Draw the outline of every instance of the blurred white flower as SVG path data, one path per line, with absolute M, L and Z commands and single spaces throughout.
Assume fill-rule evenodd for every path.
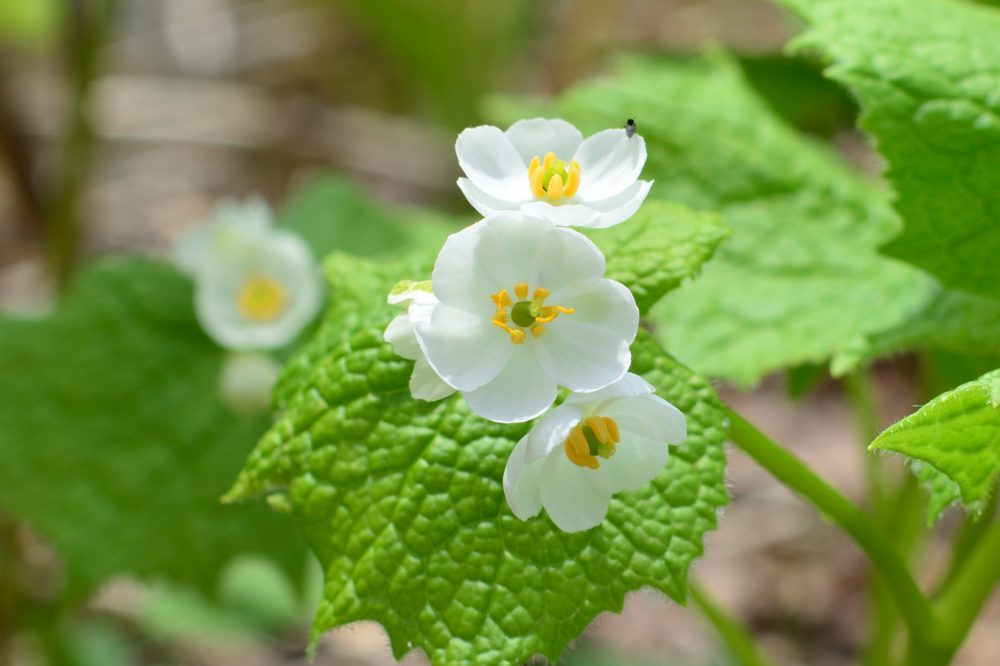
M 406 313 L 397 316 L 390 322 L 383 335 L 385 341 L 390 343 L 398 356 L 415 361 L 409 384 L 410 390 L 414 398 L 427 401 L 434 401 L 442 399 L 454 393 L 455 389 L 446 383 L 435 373 L 418 344 L 414 328 L 414 322 L 425 320 L 438 302 L 431 290 L 430 282 L 417 283 L 403 282 L 389 294 L 388 303 L 399 305 L 406 308 Z
M 290 343 L 313 318 L 321 305 L 322 293 L 320 270 L 306 243 L 296 234 L 271 226 L 271 212 L 261 199 L 252 199 L 242 203 L 223 202 L 209 225 L 191 232 L 179 242 L 175 255 L 175 262 L 194 278 L 196 314 L 203 329 L 220 345 L 234 351 L 250 351 L 276 348 Z
M 580 233 L 519 213 L 499 213 L 450 236 L 438 256 L 431 280 L 436 301 L 419 307 L 419 316 L 410 316 L 418 344 L 432 369 L 444 382 L 462 392 L 471 409 L 484 418 L 500 422 L 522 422 L 542 414 L 555 400 L 557 384 L 575 391 L 595 391 L 623 377 L 631 361 L 629 346 L 637 333 L 639 314 L 632 294 L 624 285 L 604 278 L 605 259 L 596 246 Z
M 218 255 L 237 248 L 248 238 L 256 234 L 267 234 L 271 228 L 273 216 L 269 206 L 262 198 L 256 196 L 241 200 L 224 199 L 216 205 L 210 221 L 189 231 L 179 239 L 174 249 L 173 261 L 182 271 L 193 276 L 204 261 L 213 261 Z
M 265 412 L 269 411 L 271 400 L 271 390 L 280 373 L 281 365 L 265 354 L 254 353 L 248 354 L 239 353 L 228 356 L 225 361 L 219 379 L 219 391 L 224 403 L 237 412 L 244 413 Z
M 484 216 L 503 210 L 520 210 L 527 214 L 546 219 L 558 225 L 597 228 L 613 226 L 631 217 L 647 196 L 653 181 L 637 180 L 647 157 L 644 139 L 636 134 L 629 136 L 625 129 L 608 129 L 584 139 L 575 127 L 563 120 L 537 118 L 517 122 L 505 132 L 494 126 L 481 126 L 464 130 L 456 141 L 456 153 L 461 167 L 468 178 L 459 178 L 458 185 L 472 206 Z
M 514 515 L 524 521 L 536 515 L 543 507 L 558 528 L 567 532 L 578 532 L 597 526 L 604 520 L 613 494 L 640 488 L 656 477 L 667 463 L 670 445 L 681 444 L 686 437 L 685 415 L 668 402 L 654 395 L 652 386 L 636 375 L 630 373 L 615 383 L 594 393 L 570 395 L 564 403 L 541 418 L 528 435 L 519 441 L 507 462 L 503 479 L 505 495 Z

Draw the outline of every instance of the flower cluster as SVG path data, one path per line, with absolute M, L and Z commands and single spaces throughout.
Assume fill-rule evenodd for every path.
M 638 179 L 647 155 L 643 138 L 630 129 L 608 129 L 585 139 L 575 127 L 562 120 L 535 119 L 518 122 L 506 131 L 486 126 L 467 129 L 458 136 L 456 151 L 464 176 L 457 185 L 484 219 L 448 237 L 437 258 L 430 282 L 403 282 L 390 294 L 389 301 L 404 308 L 383 334 L 399 356 L 415 361 L 409 389 L 415 398 L 432 402 L 458 391 L 476 414 L 495 422 L 514 423 L 542 417 L 512 451 L 504 475 L 504 491 L 514 515 L 525 520 L 544 509 L 559 528 L 571 532 L 592 528 L 604 520 L 613 493 L 637 488 L 654 479 L 666 463 L 670 444 L 680 444 L 686 436 L 684 414 L 653 394 L 653 387 L 628 371 L 631 361 L 630 346 L 638 331 L 639 312 L 632 294 L 624 285 L 605 277 L 605 257 L 590 239 L 569 227 L 602 228 L 625 222 L 643 202 L 653 183 Z M 568 397 L 553 410 L 559 386 L 571 391 Z
M 243 202 L 223 201 L 218 205 L 210 222 L 189 232 L 179 240 L 174 253 L 174 263 L 194 280 L 196 316 L 203 329 L 219 345 L 232 352 L 220 376 L 220 391 L 225 401 L 239 411 L 263 411 L 268 407 L 271 386 L 278 375 L 278 364 L 262 352 L 279 348 L 292 342 L 318 312 L 322 298 L 320 274 L 310 249 L 298 235 L 273 226 L 271 210 L 263 200 L 255 198 Z

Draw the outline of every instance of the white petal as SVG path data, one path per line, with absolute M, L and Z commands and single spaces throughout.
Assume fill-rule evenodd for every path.
M 572 321 L 572 315 L 564 315 L 548 326 L 544 335 L 532 341 L 539 364 L 551 378 L 561 385 L 578 392 L 594 391 L 605 387 L 623 377 L 629 367 L 631 359 L 628 340 L 612 332 L 587 323 Z
M 539 459 L 529 463 L 524 459 L 527 446 L 527 437 L 520 440 L 513 450 L 508 460 L 504 471 L 503 482 L 505 496 L 513 514 L 521 520 L 526 520 L 538 514 L 541 508 L 540 475 L 545 459 Z
M 532 201 L 521 205 L 522 212 L 545 219 L 559 226 L 566 227 L 576 227 L 587 228 L 595 226 L 600 220 L 602 213 L 593 207 L 579 203 L 565 203 L 556 205 L 543 201 Z
M 556 397 L 556 383 L 539 370 L 530 351 L 523 346 L 518 346 L 505 367 L 492 381 L 473 391 L 463 392 L 463 396 L 473 411 L 484 418 L 495 422 L 506 423 L 523 422 L 537 417 L 552 405 Z
M 508 335 L 493 325 L 488 317 L 478 316 L 442 303 L 434 306 L 430 318 L 414 322 L 415 331 L 421 348 L 434 371 L 446 382 L 462 391 L 471 391 L 493 380 L 508 362 L 513 348 Z
M 508 138 L 518 152 L 525 165 L 529 164 L 533 157 L 537 156 L 541 158 L 548 152 L 554 152 L 558 158 L 568 162 L 575 153 L 583 140 L 582 134 L 574 126 L 562 119 L 553 119 L 536 118 L 518 121 L 505 132 Z
M 421 356 L 416 360 L 409 384 L 411 395 L 417 399 L 432 402 L 445 398 L 454 393 L 455 389 L 442 380 L 434 371 L 425 357 Z
M 622 433 L 622 438 L 616 447 L 616 451 L 610 459 L 601 461 L 601 466 L 607 470 L 611 483 L 613 493 L 635 490 L 646 485 L 660 473 L 669 458 L 669 447 L 663 440 L 651 440 L 628 433 Z
M 464 130 L 459 136 L 456 142 L 456 153 L 460 166 L 467 176 L 479 187 L 493 197 L 509 201 L 524 201 L 532 198 L 526 165 L 506 135 L 498 128 L 491 126 L 480 126 Z
M 610 478 L 604 468 L 594 470 L 573 464 L 562 451 L 556 450 L 546 457 L 541 473 L 540 483 L 542 503 L 547 513 L 558 528 L 566 532 L 577 532 L 589 529 L 600 524 L 606 516 L 612 493 Z
M 430 281 L 422 283 L 415 283 L 411 281 L 410 284 L 414 286 L 401 291 L 391 291 L 387 297 L 387 302 L 392 305 L 399 305 L 403 307 L 408 307 L 413 303 L 425 305 L 438 303 L 438 300 L 429 287 Z M 425 286 L 429 288 L 422 288 Z
M 636 336 L 639 322 L 639 312 L 633 296 L 627 287 L 615 281 L 604 279 L 553 292 L 548 299 L 551 303 L 573 308 L 572 320 L 593 325 L 621 336 L 630 344 Z M 558 323 L 565 321 L 561 316 Z
M 626 432 L 641 437 L 668 444 L 681 444 L 686 437 L 686 419 L 683 413 L 670 403 L 655 395 L 649 395 L 637 397 L 613 399 L 601 408 L 602 415 L 609 416 L 616 421 L 624 439 Z
M 646 159 L 646 149 L 644 139 L 638 135 L 629 138 L 624 129 L 608 129 L 591 136 L 584 140 L 574 157 L 581 166 L 581 178 L 578 196 L 587 201 L 603 199 L 619 194 L 638 179 Z
M 654 387 L 641 377 L 633 373 L 629 372 L 619 380 L 600 390 L 587 393 L 574 393 L 567 397 L 563 405 L 593 404 L 605 400 L 614 398 L 644 396 L 654 392 Z
M 383 340 L 392 345 L 395 353 L 403 358 L 414 360 L 423 356 L 417 340 L 413 325 L 407 314 L 402 314 L 392 320 L 383 333 Z
M 223 401 L 235 411 L 242 413 L 265 412 L 269 410 L 271 399 L 271 390 L 281 371 L 281 366 L 267 355 L 261 354 L 234 354 L 227 357 L 219 377 L 219 390 Z
M 546 413 L 533 427 L 527 437 L 528 445 L 526 453 L 526 460 L 530 462 L 546 456 L 554 449 L 563 444 L 570 431 L 584 416 L 584 409 L 578 405 L 568 405 L 564 404 Z
M 537 256 L 533 273 L 533 278 L 539 286 L 544 286 L 554 295 L 568 289 L 595 283 L 603 277 L 606 265 L 604 256 L 594 243 L 580 233 L 573 230 L 554 226 L 550 223 L 539 220 L 534 220 L 535 225 L 543 225 L 547 230 L 534 250 Z M 552 305 L 571 306 L 556 301 L 550 298 L 546 303 Z
M 458 178 L 457 184 L 469 203 L 478 212 L 485 217 L 504 210 L 515 210 L 522 204 L 518 201 L 512 202 L 497 198 L 488 194 L 481 188 L 476 185 L 468 178 Z
M 585 225 L 576 225 L 581 227 L 594 228 L 607 228 L 618 224 L 632 217 L 645 200 L 653 183 L 652 181 L 637 181 L 618 195 L 601 201 L 586 204 L 600 211 L 599 216 Z
M 516 282 L 531 282 L 535 272 L 536 258 L 540 253 L 544 239 L 558 229 L 551 223 L 509 211 L 491 216 L 448 237 L 434 266 L 432 281 L 435 293 L 442 302 L 467 311 L 492 317 L 495 307 L 489 296 L 504 288 L 510 291 Z

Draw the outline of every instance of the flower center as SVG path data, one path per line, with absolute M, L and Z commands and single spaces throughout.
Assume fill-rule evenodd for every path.
M 526 336 L 525 330 L 529 330 L 532 336 L 537 338 L 544 334 L 545 326 L 561 314 L 572 314 L 575 309 L 558 306 L 547 306 L 544 301 L 549 295 L 549 290 L 540 287 L 535 289 L 531 299 L 528 299 L 529 289 L 528 283 L 518 283 L 513 286 L 517 301 L 512 300 L 506 289 L 491 295 L 491 299 L 497 308 L 492 320 L 493 324 L 509 334 L 512 344 L 523 344 Z
M 593 469 L 598 469 L 600 465 L 596 457 L 608 459 L 614 455 L 617 444 L 620 440 L 620 433 L 617 423 L 610 417 L 591 416 L 584 419 L 571 429 L 564 443 L 565 452 L 570 461 L 576 465 Z
M 258 276 L 250 276 L 244 280 L 243 284 L 237 296 L 237 305 L 240 313 L 245 319 L 256 322 L 273 320 L 284 310 L 287 300 L 287 295 L 283 286 L 277 281 L 270 278 Z
M 565 161 L 558 159 L 554 152 L 549 152 L 542 158 L 534 156 L 528 168 L 529 181 L 532 192 L 537 199 L 546 199 L 550 201 L 557 201 L 563 198 L 569 198 L 575 195 L 578 189 L 580 181 L 580 165 L 574 160 L 567 165 Z

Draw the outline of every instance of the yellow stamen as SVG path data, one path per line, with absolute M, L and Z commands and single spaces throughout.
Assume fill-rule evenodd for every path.
M 532 336 L 536 338 L 541 337 L 545 332 L 544 326 L 538 325 L 534 325 L 531 329 Z
M 616 422 L 611 417 L 591 416 L 576 424 L 569 432 L 564 443 L 564 450 L 570 461 L 579 466 L 597 470 L 600 465 L 598 458 L 610 459 L 615 453 L 620 433 Z
M 531 161 L 528 168 L 529 173 L 529 177 L 533 177 L 535 171 L 540 168 L 541 164 L 540 158 L 538 156 L 534 156 Z
M 539 167 L 532 172 L 529 177 L 530 188 L 534 196 L 540 199 L 545 197 L 545 191 L 543 187 L 544 169 Z M 539 158 L 535 157 L 536 161 Z
M 608 431 L 612 441 L 617 444 L 620 440 L 620 432 L 617 423 L 611 417 L 601 417 Z
M 610 434 L 604 421 L 597 417 L 587 417 L 584 421 L 593 431 L 599 442 L 605 443 L 611 440 Z
M 575 161 L 571 161 L 568 171 L 568 177 L 563 190 L 563 196 L 568 198 L 574 196 L 579 188 L 580 180 L 580 169 L 579 164 Z
M 560 174 L 554 174 L 550 179 L 546 193 L 546 198 L 550 200 L 557 200 L 563 197 L 563 182 Z
M 550 294 L 549 290 L 540 287 L 535 290 L 533 297 L 534 300 L 542 301 L 547 298 Z
M 534 290 L 532 300 L 527 300 L 528 294 L 532 293 L 529 284 L 524 282 L 513 285 L 513 291 L 517 301 L 512 300 L 505 288 L 489 296 L 496 307 L 491 323 L 508 334 L 512 344 L 524 344 L 529 330 L 533 338 L 542 337 L 545 333 L 545 324 L 550 323 L 560 314 L 572 314 L 574 309 L 560 306 L 544 306 L 545 299 L 550 295 L 550 291 L 541 286 Z
M 556 158 L 555 152 L 549 152 L 545 154 L 542 164 L 543 170 L 548 170 Z
M 516 283 L 514 287 L 515 294 L 519 300 L 525 300 L 529 291 L 529 285 L 526 283 Z
M 239 312 L 245 319 L 256 322 L 270 321 L 278 317 L 284 310 L 287 303 L 287 294 L 281 283 L 274 279 L 258 276 L 250 276 L 244 282 L 236 298 Z

